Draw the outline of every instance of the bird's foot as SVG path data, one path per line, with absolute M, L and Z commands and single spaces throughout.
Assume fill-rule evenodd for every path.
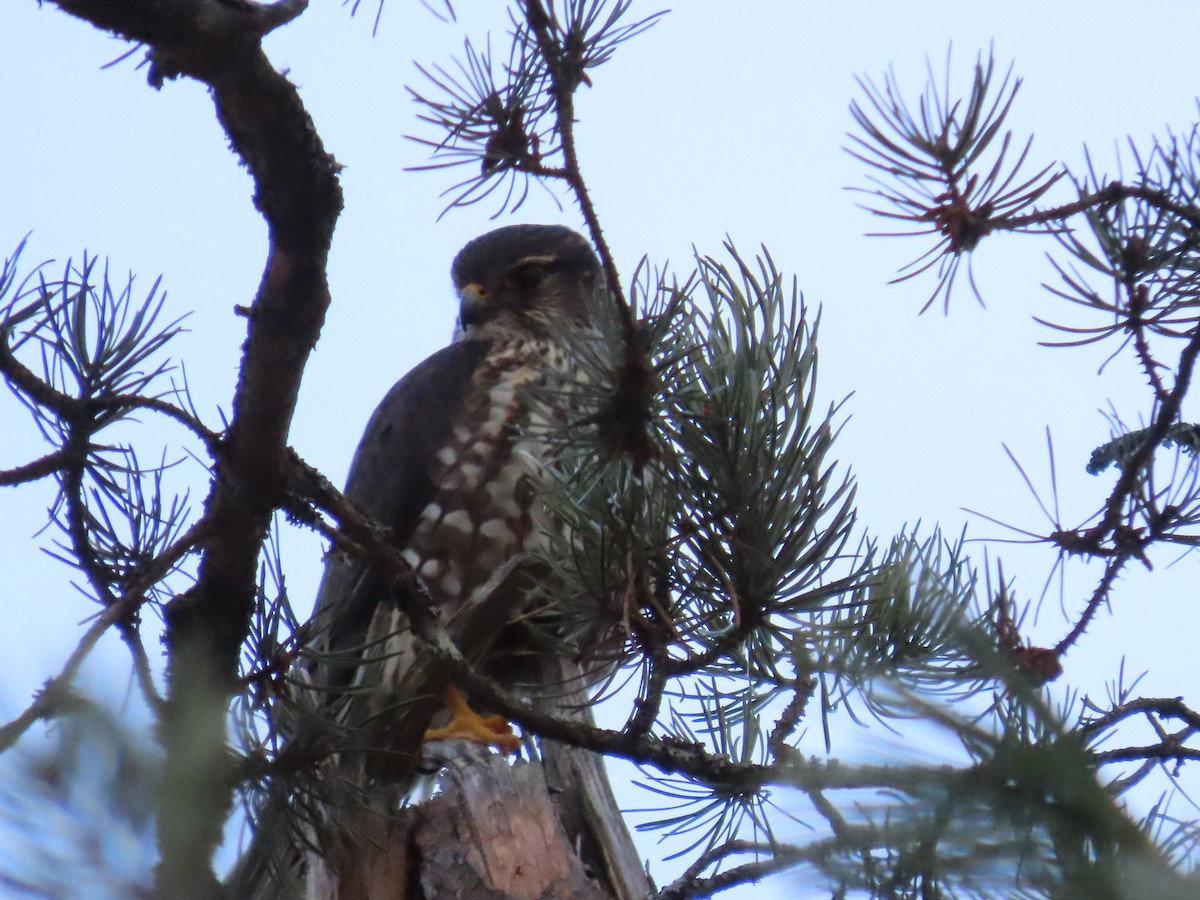
M 452 685 L 446 688 L 445 699 L 446 705 L 451 714 L 451 720 L 444 726 L 427 729 L 423 738 L 424 742 L 452 739 L 461 739 L 485 746 L 493 746 L 506 754 L 517 752 L 520 745 L 519 739 L 513 732 L 511 724 L 502 716 L 496 715 L 482 716 L 471 708 L 458 688 Z

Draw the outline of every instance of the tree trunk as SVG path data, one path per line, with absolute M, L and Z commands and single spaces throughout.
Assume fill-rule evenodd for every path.
M 602 872 L 591 872 L 572 846 L 570 837 L 557 816 L 541 765 L 523 760 L 513 765 L 494 753 L 483 760 L 473 759 L 451 763 L 441 777 L 441 794 L 388 818 L 363 809 L 355 810 L 352 828 L 364 838 L 353 855 L 341 856 L 346 862 L 334 872 L 325 855 L 310 853 L 308 895 L 311 900 L 439 900 L 443 898 L 477 898 L 491 900 L 535 900 L 548 897 L 578 900 L 625 900 L 629 893 L 612 891 Z M 650 883 L 641 875 L 645 887 L 639 896 L 645 897 Z

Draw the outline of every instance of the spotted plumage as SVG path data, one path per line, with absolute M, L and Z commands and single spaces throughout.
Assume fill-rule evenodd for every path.
M 600 284 L 600 268 L 588 243 L 572 230 L 554 226 L 511 226 L 493 231 L 469 243 L 453 262 L 452 279 L 462 302 L 455 342 L 434 354 L 397 382 L 371 417 L 352 463 L 345 493 L 366 515 L 384 527 L 447 616 L 474 597 L 506 562 L 536 546 L 549 525 L 536 497 L 549 449 L 537 438 L 539 418 L 556 414 L 531 400 L 531 392 L 551 379 L 570 378 L 570 360 L 555 338 L 564 326 L 586 327 L 586 295 Z M 315 608 L 327 661 L 317 679 L 334 688 L 362 681 L 364 669 L 354 658 L 357 647 L 382 659 L 384 688 L 391 672 L 402 671 L 403 617 L 389 600 L 385 580 L 366 563 L 336 554 L 329 558 Z

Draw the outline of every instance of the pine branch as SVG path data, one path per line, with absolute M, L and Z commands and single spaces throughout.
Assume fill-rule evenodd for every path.
M 167 606 L 168 694 L 161 726 L 165 752 L 159 824 L 161 858 L 157 884 L 159 893 L 179 897 L 215 897 L 220 893 L 210 864 L 231 800 L 228 755 L 224 744 L 226 704 L 235 684 L 238 658 L 254 606 L 256 562 L 272 507 L 283 494 L 285 442 L 304 364 L 318 336 L 329 297 L 324 273 L 333 227 L 342 205 L 336 165 L 325 152 L 294 87 L 270 65 L 259 45 L 263 35 L 299 15 L 305 4 L 291 0 L 268 6 L 231 5 L 213 0 L 191 0 L 183 5 L 146 0 L 130 3 L 107 0 L 61 0 L 60 7 L 95 26 L 150 46 L 150 81 L 155 86 L 183 74 L 210 86 L 219 120 L 256 183 L 255 203 L 267 220 L 271 247 L 266 272 L 249 316 L 249 330 L 233 405 L 233 413 L 204 513 L 204 545 L 195 588 Z

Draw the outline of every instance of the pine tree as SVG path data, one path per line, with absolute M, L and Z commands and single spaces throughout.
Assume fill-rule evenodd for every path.
M 1200 345 L 1194 308 L 1200 211 L 1195 130 L 1130 150 L 1130 178 L 1028 165 L 1032 147 L 1006 128 L 1020 82 L 981 57 L 964 97 L 934 78 L 914 103 L 893 77 L 862 82 L 849 149 L 867 168 L 866 206 L 927 246 L 899 278 L 932 280 L 928 307 L 961 294 L 973 254 L 996 233 L 1028 233 L 1057 241 L 1055 294 L 1091 316 L 1082 326 L 1046 319 L 1068 345 L 1109 342 L 1141 366 L 1149 398 L 1140 428 L 1114 419 L 1112 439 L 1096 449 L 1088 471 L 1118 473 L 1091 520 L 1023 535 L 1055 550 L 1060 566 L 1092 562 L 1101 573 L 1054 645 L 1034 646 L 1023 633 L 1029 609 L 998 561 L 968 557 L 964 543 L 914 531 L 879 540 L 857 521 L 853 478 L 835 450 L 844 410 L 817 400 L 818 316 L 765 248 L 749 254 L 731 244 L 677 272 L 644 262 L 623 281 L 582 173 L 573 97 L 599 67 L 662 17 L 634 12 L 631 0 L 514 0 L 506 56 L 470 39 L 460 59 L 425 69 L 417 99 L 433 169 L 459 171 L 448 209 L 483 202 L 515 210 L 535 183 L 559 184 L 576 203 L 609 282 L 592 300 L 593 332 L 569 339 L 583 377 L 528 401 L 573 411 L 543 438 L 556 447 L 553 483 L 541 498 L 563 529 L 537 562 L 548 574 L 541 633 L 566 669 L 600 652 L 607 676 L 591 693 L 548 709 L 487 679 L 472 666 L 456 632 L 421 607 L 419 591 L 397 597 L 422 647 L 413 672 L 433 664 L 522 729 L 530 762 L 510 766 L 498 756 L 454 758 L 442 771 L 439 797 L 380 810 L 368 804 L 363 784 L 332 783 L 326 764 L 354 735 L 332 726 L 303 743 L 296 717 L 323 715 L 304 698 L 313 627 L 288 596 L 276 541 L 281 527 L 313 528 L 335 548 L 412 579 L 382 533 L 286 444 L 301 376 L 330 302 L 324 269 L 342 199 L 337 170 L 295 88 L 265 57 L 260 39 L 305 11 L 300 1 L 261 6 L 202 0 L 167 9 L 151 2 L 60 0 L 68 13 L 147 46 L 151 84 L 184 76 L 208 85 L 231 147 L 250 171 L 271 242 L 266 272 L 252 304 L 231 417 L 219 427 L 202 419 L 173 375 L 168 350 L 180 324 L 169 319 L 157 284 L 141 299 L 89 256 L 57 273 L 24 264 L 19 246 L 0 271 L 0 370 L 52 448 L 42 457 L 0 473 L 5 486 L 54 478 L 57 551 L 101 608 L 64 669 L 0 735 L 7 749 L 39 720 L 62 719 L 65 753 L 28 768 L 44 802 L 56 803 L 94 732 L 119 732 L 74 689 L 77 668 L 101 634 L 114 628 L 128 645 L 156 726 L 160 766 L 131 751 L 120 757 L 133 785 L 155 779 L 156 896 L 434 896 L 536 896 L 547 888 L 572 896 L 694 898 L 787 871 L 833 896 L 1192 896 L 1195 823 L 1158 808 L 1139 823 L 1124 808 L 1121 795 L 1150 776 L 1192 760 L 1200 718 L 1182 698 L 1143 697 L 1122 681 L 1106 703 L 1054 694 L 1063 659 L 1115 596 L 1122 571 L 1195 542 L 1197 428 L 1181 415 Z M 599 760 L 608 755 L 637 763 L 661 813 L 648 826 L 674 838 L 690 862 L 684 876 L 658 889 L 643 879 Z M 961 745 L 961 763 L 841 762 L 833 754 L 849 720 L 908 733 L 929 725 Z M 185 447 L 213 473 L 199 513 L 171 490 L 169 467 L 138 458 L 135 420 L 154 415 L 178 424 Z M 256 839 L 229 885 L 221 885 L 211 860 L 237 802 L 257 827 Z M 162 610 L 167 692 L 159 698 L 144 641 L 147 609 Z M 141 824 L 152 819 L 142 790 L 113 800 Z M 586 708 L 602 701 L 617 727 L 597 727 Z M 478 857 L 518 862 L 514 868 L 469 868 Z M 1138 722 L 1151 726 L 1150 743 L 1128 743 Z M 799 841 L 780 826 L 799 820 L 812 829 Z M 397 786 L 408 792 L 424 775 L 411 768 Z M 455 843 L 442 816 L 473 837 Z

